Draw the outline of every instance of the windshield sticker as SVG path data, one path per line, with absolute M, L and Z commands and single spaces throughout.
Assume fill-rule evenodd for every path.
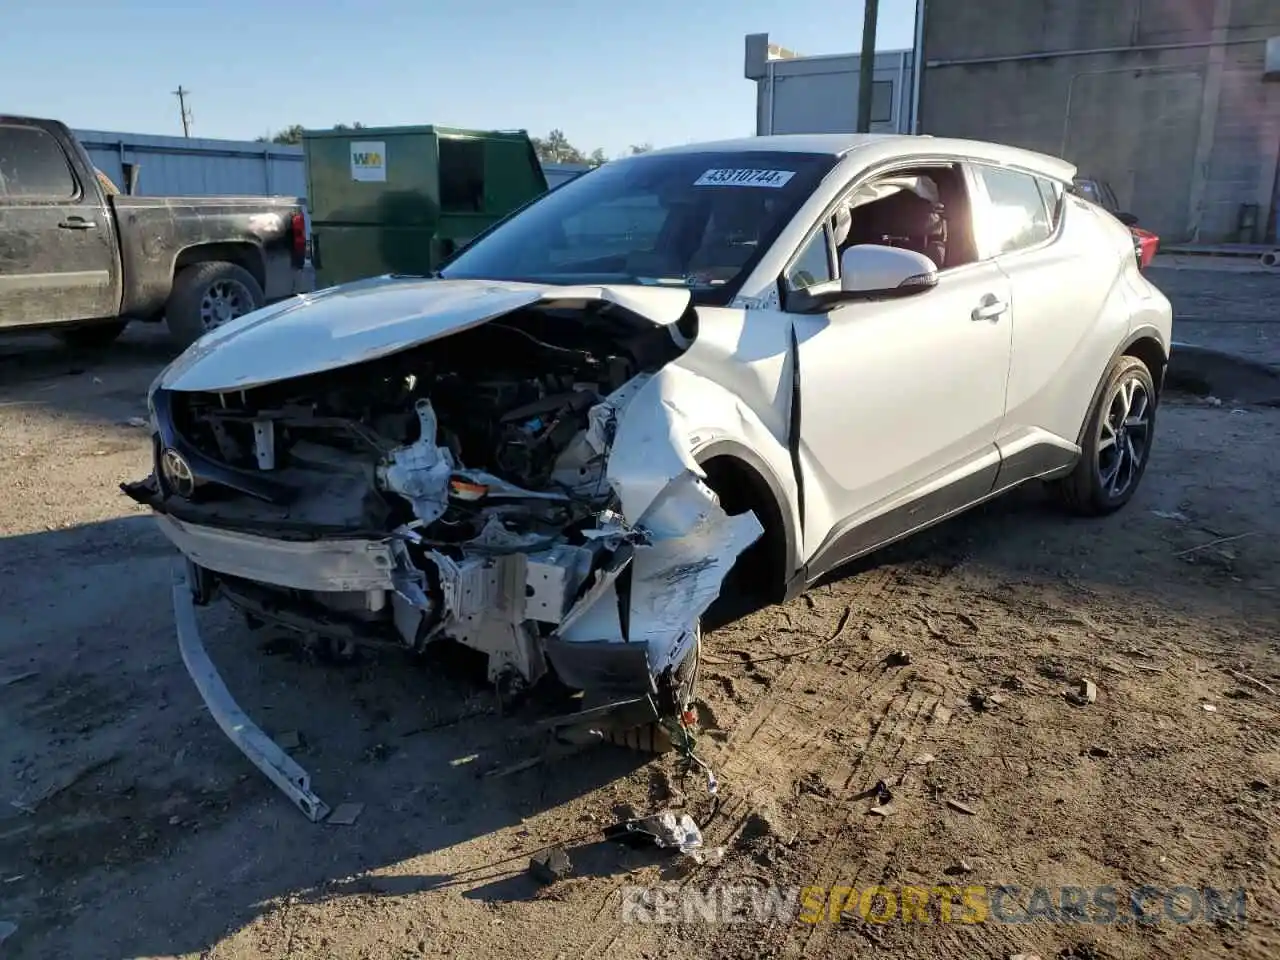
M 742 186 L 776 188 L 784 187 L 795 174 L 796 171 L 760 169 L 711 169 L 706 171 L 694 182 L 694 186 Z

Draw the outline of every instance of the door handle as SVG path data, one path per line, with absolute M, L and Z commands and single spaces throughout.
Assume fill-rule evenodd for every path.
M 1009 309 L 1009 303 L 992 294 L 988 294 L 982 298 L 979 304 L 972 312 L 971 317 L 972 321 L 989 321 L 996 322 Z
M 58 227 L 63 229 L 78 230 L 85 230 L 95 228 L 97 224 L 95 221 L 73 216 L 59 222 Z

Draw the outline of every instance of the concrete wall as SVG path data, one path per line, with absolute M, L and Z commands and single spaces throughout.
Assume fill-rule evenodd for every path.
M 1259 242 L 1275 236 L 1277 163 L 1280 159 L 1280 83 L 1263 81 L 1266 39 L 1280 35 L 1280 0 L 984 0 L 927 0 L 921 117 L 923 133 L 994 140 L 1061 155 L 1092 175 L 1110 181 L 1121 203 L 1168 241 Z M 1237 231 L 1241 204 L 1258 204 L 1258 224 L 1250 236 Z

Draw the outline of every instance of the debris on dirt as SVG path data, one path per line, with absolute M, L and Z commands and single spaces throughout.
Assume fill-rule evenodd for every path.
M 1156 517 L 1161 519 L 1179 522 L 1188 522 L 1189 518 L 1184 514 L 1178 511 L 1168 511 L 1152 510 L 1151 513 Z
M 1022 677 L 1015 675 L 1009 675 L 1002 680 L 1001 687 L 1007 690 L 1021 692 L 1025 690 L 1027 686 L 1025 681 Z
M 1041 960 L 1040 955 L 1019 953 L 1017 954 L 1013 954 L 1009 956 L 1008 960 Z
M 1209 703 L 1202 703 L 1201 708 L 1206 712 L 1217 712 L 1218 708 L 1214 705 Z
M 487 778 L 508 776 L 531 769 L 544 761 L 544 756 L 535 756 L 498 767 L 483 773 L 483 776 Z
M 948 807 L 960 813 L 971 816 L 977 816 L 976 810 L 961 802 L 953 799 L 947 799 L 945 802 Z
M 909 766 L 923 766 L 935 762 L 936 758 L 932 753 L 923 753 L 907 761 Z
M 137 428 L 145 428 L 149 427 L 149 422 L 146 417 L 134 416 L 129 418 L 125 421 L 125 425 Z
M 18 930 L 17 924 L 10 921 L 4 921 L 0 920 L 0 945 Z
M 1260 779 L 1255 779 L 1250 781 L 1248 785 L 1250 789 L 1259 792 L 1266 792 L 1270 790 L 1270 785 L 1267 781 Z
M 979 711 L 986 711 L 995 710 L 1005 702 L 1005 698 L 1000 694 L 981 687 L 974 687 L 969 691 L 968 700 L 973 709 Z
M 857 800 L 870 798 L 874 797 L 878 805 L 887 805 L 894 799 L 894 795 L 884 780 L 878 780 L 874 786 L 854 796 L 852 799 Z
M 874 815 L 882 817 L 890 817 L 898 812 L 896 807 L 892 802 L 888 802 L 871 807 L 868 812 L 870 815 Z
M 19 674 L 0 677 L 0 687 L 6 687 L 38 676 L 38 671 L 29 671 Z
M 973 872 L 973 867 L 966 859 L 960 859 L 958 862 L 945 868 L 943 872 L 949 876 L 957 876 L 966 875 Z
M 1241 534 L 1230 536 L 1220 537 L 1203 544 L 1173 554 L 1173 558 L 1183 558 L 1204 550 L 1224 544 L 1236 541 L 1255 535 L 1257 531 L 1249 531 Z
M 683 805 L 686 799 L 682 790 L 674 784 L 668 772 L 660 768 L 655 768 L 650 771 L 649 782 L 650 801 L 655 804 L 667 804 L 677 806 Z
M 1069 674 L 1065 667 L 1053 660 L 1048 659 L 1044 659 L 1037 665 L 1037 672 L 1043 677 L 1050 680 L 1058 682 L 1064 681 L 1069 678 Z
M 1227 671 L 1231 676 L 1240 681 L 1256 687 L 1264 691 L 1273 695 L 1277 693 L 1276 689 L 1268 684 L 1256 678 L 1242 672 L 1228 668 Z M 0 680 L 0 686 L 5 685 Z
M 281 749 L 288 751 L 300 748 L 302 744 L 302 740 L 300 734 L 296 731 L 284 731 L 274 738 L 276 743 Z
M 543 884 L 550 884 L 568 877 L 572 875 L 573 868 L 567 853 L 562 846 L 556 846 L 534 855 L 530 860 L 528 871 L 539 882 Z
M 363 811 L 365 805 L 361 803 L 342 803 L 337 806 L 326 820 L 330 825 L 354 825 Z
M 1078 706 L 1085 706 L 1095 703 L 1097 699 L 1097 688 L 1093 681 L 1086 678 L 1079 681 L 1075 689 L 1063 692 L 1068 701 Z
M 688 814 L 678 815 L 668 810 L 642 819 L 622 821 L 605 829 L 605 837 L 632 846 L 654 845 L 661 849 L 677 849 L 689 855 L 703 845 L 702 834 L 695 821 Z
M 1108 758 L 1112 756 L 1112 750 L 1103 746 L 1091 746 L 1088 751 L 1088 755 L 1098 758 Z
M 834 792 L 825 782 L 817 771 L 812 770 L 807 772 L 793 784 L 796 795 L 811 795 L 826 800 L 834 799 Z
M 888 667 L 900 667 L 910 665 L 913 661 L 911 653 L 904 649 L 897 649 L 886 655 L 881 662 Z

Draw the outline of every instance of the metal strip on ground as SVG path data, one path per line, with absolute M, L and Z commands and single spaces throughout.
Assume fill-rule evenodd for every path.
M 173 580 L 173 603 L 176 629 L 181 656 L 207 708 L 224 733 L 256 767 L 281 789 L 309 820 L 320 823 L 330 812 L 329 807 L 311 791 L 309 774 L 290 757 L 243 712 L 229 692 L 208 655 L 200 637 L 189 581 L 184 565 L 175 565 Z

